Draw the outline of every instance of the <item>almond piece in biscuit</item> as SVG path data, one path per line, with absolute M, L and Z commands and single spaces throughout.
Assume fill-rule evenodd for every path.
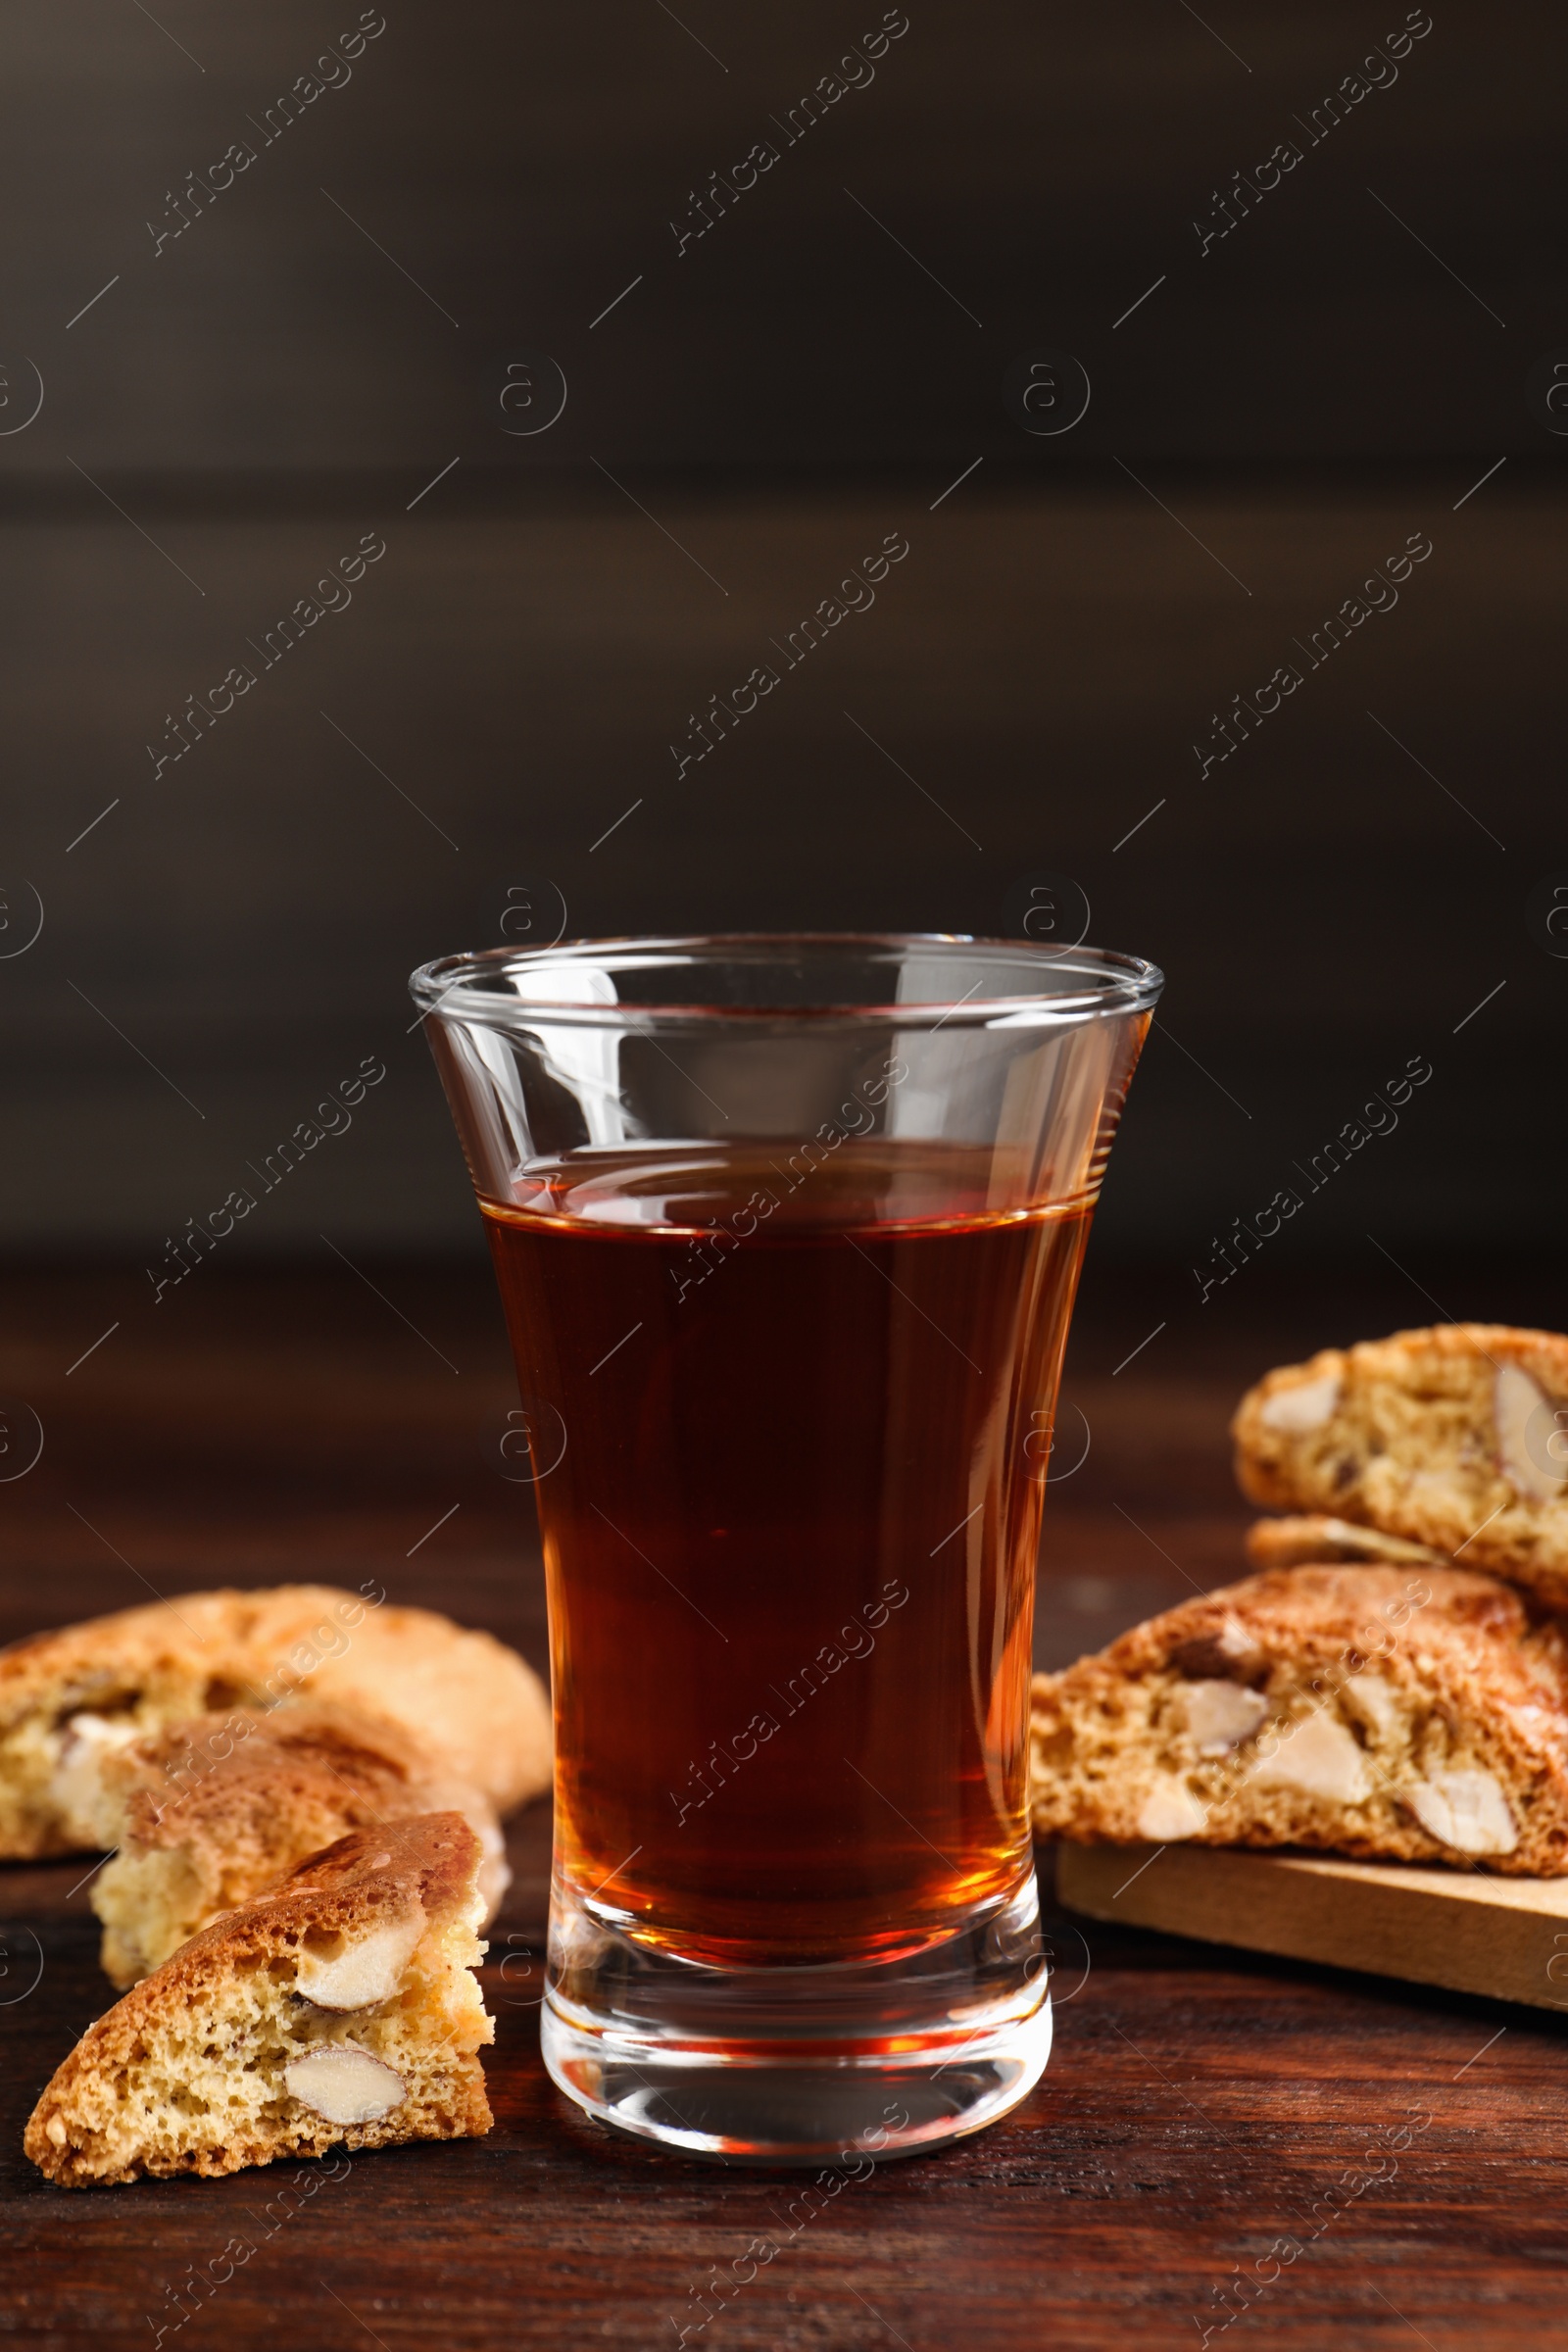
M 552 1774 L 549 1700 L 537 1677 L 517 1655 L 485 1633 L 466 1631 L 431 1611 L 368 1603 L 356 1593 L 300 1585 L 253 1592 L 229 1591 L 188 1594 L 28 1639 L 0 1651 L 0 1859 L 31 1858 L 97 1848 L 113 1842 L 117 1817 L 104 1805 L 100 1768 L 104 1756 L 146 1732 L 203 1713 L 242 1706 L 265 1712 L 303 1694 L 348 1701 L 408 1729 L 424 1741 L 458 1783 L 480 1789 L 501 1813 L 547 1788 Z
M 1254 1568 L 1348 1562 L 1379 1564 L 1446 1565 L 1446 1556 L 1429 1547 L 1329 1515 L 1306 1515 L 1258 1520 L 1249 1529 L 1245 1540 L 1248 1556 Z
M 1173 1841 L 1329 1850 L 1367 1859 L 1462 1864 L 1473 1858 L 1501 1873 L 1568 1876 L 1568 1642 L 1556 1624 L 1533 1627 L 1518 1592 L 1494 1578 L 1458 1567 L 1314 1565 L 1273 1569 L 1147 1622 L 1062 1672 L 1034 1678 L 1031 1728 L 1031 1802 L 1036 1835 L 1081 1842 Z
M 105 1826 L 118 1850 L 92 1883 L 91 1904 L 105 1927 L 101 1964 L 122 1990 L 146 1975 L 218 1916 L 251 1901 L 303 1861 L 351 1830 L 426 1812 L 460 1810 L 479 1838 L 484 1856 L 478 1880 L 488 1921 L 509 1882 L 504 1840 L 492 1805 L 478 1789 L 465 1788 L 412 1733 L 345 1704 L 303 1698 L 262 1717 L 243 1710 L 198 1717 L 134 1740 L 101 1763 Z
M 1273 1370 L 1244 1397 L 1233 1422 L 1238 1479 L 1250 1500 L 1274 1508 L 1333 1515 L 1502 1575 L 1554 1606 L 1568 1606 L 1568 1337 L 1492 1325 L 1446 1325 L 1322 1352 L 1304 1364 Z
M 446 1811 L 355 1832 L 306 1862 L 270 1896 L 221 1918 L 137 1985 L 85 2034 L 40 2096 L 24 2136 L 26 2154 L 53 2181 L 75 2188 L 190 2172 L 211 2177 L 286 2158 L 487 2132 L 492 2123 L 477 2053 L 494 2035 L 472 1971 L 480 1960 L 479 1842 L 461 1815 Z

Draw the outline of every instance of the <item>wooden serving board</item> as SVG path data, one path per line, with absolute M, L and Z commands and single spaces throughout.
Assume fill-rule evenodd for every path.
M 1092 1918 L 1559 2010 L 1568 2010 L 1568 1880 L 1506 1879 L 1488 1873 L 1194 1846 L 1061 1846 L 1057 1855 L 1057 1895 L 1064 1907 Z

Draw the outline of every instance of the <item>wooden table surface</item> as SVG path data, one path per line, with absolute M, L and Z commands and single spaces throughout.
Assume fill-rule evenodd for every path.
M 1199 2345 L 1223 2333 L 1298 2348 L 1568 2344 L 1564 2029 L 1548 2016 L 1056 1917 L 1057 2048 L 1040 2089 L 1004 2125 L 942 2155 L 884 2167 L 811 2214 L 791 2206 L 808 2176 L 732 2171 L 664 2154 L 589 2125 L 544 2077 L 535 2027 L 549 1808 L 514 1824 L 514 1886 L 483 1977 L 498 2034 L 486 2068 L 497 2127 L 488 2140 L 82 2194 L 47 2186 L 21 2154 L 21 2128 L 40 2086 L 107 1998 L 80 1864 L 0 1867 L 2 2332 L 34 2343 L 320 2348 L 545 2346 L 906 2347 L 907 2352 Z M 0 1639 L 144 1598 L 217 1584 L 382 1578 L 392 1594 L 490 1626 L 543 1664 L 543 1597 L 527 1495 L 488 1467 L 483 1441 L 514 1396 L 487 1274 L 370 1269 L 374 1288 L 344 1271 L 201 1279 L 155 1311 L 139 1275 L 36 1276 L 8 1285 L 0 1393 L 35 1409 L 46 1440 L 36 1468 L 0 1486 Z M 1245 1511 L 1230 1487 L 1224 1421 L 1239 1388 L 1270 1361 L 1424 1315 L 1412 1298 L 1335 1300 L 1311 1282 L 1254 1322 L 1197 1319 L 1112 1372 L 1152 1320 L 1135 1285 L 1090 1274 L 1065 1389 L 1093 1435 L 1088 1458 L 1051 1496 L 1043 1569 L 1040 1657 L 1059 1662 L 1188 1591 L 1235 1576 Z M 1480 1285 L 1454 1311 L 1523 1311 Z M 778 2249 L 742 2287 L 748 2245 L 761 2237 Z M 703 2294 L 716 2271 L 731 2282 L 727 2302 Z

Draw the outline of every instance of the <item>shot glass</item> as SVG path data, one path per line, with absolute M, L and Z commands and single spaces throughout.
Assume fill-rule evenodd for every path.
M 1123 955 L 948 937 L 742 936 L 607 941 L 446 957 L 412 978 L 479 1199 L 515 1358 L 548 1582 L 556 1737 L 555 1853 L 542 2045 L 555 2082 L 595 2117 L 693 2154 L 778 2164 L 912 2153 L 994 2122 L 1029 2092 L 1048 2060 L 1052 2021 L 1027 1812 L 1027 1718 L 1037 1549 L 1058 1374 L 1090 1220 L 1128 1084 L 1162 982 L 1154 966 Z

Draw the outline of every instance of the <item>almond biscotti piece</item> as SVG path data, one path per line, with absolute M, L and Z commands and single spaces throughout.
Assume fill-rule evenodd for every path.
M 56 2183 L 79 2187 L 187 2173 L 214 2176 L 285 2158 L 485 2133 L 492 2122 L 476 2051 L 494 2036 L 472 1971 L 481 1959 L 478 1839 L 458 1813 L 437 1813 L 354 1833 L 305 1863 L 275 1891 L 216 1923 L 136 1986 L 84 2034 L 40 2096 L 24 2135 L 26 2154 Z
M 1447 1565 L 1446 1556 L 1432 1548 L 1329 1515 L 1306 1515 L 1258 1520 L 1248 1531 L 1245 1541 L 1248 1557 L 1255 1569 L 1345 1562 L 1375 1564 Z
M 478 1837 L 483 1854 L 478 1883 L 487 1923 L 510 1880 L 503 1836 L 487 1797 L 456 1781 L 422 1741 L 398 1726 L 341 1703 L 303 1698 L 262 1717 L 240 1710 L 199 1717 L 140 1738 L 104 1757 L 101 1773 L 116 1853 L 92 1882 L 91 1902 L 105 1929 L 101 1965 L 122 1990 L 140 1980 L 220 1915 L 252 1901 L 305 1860 L 351 1831 L 428 1812 L 458 1810 Z
M 1365 1859 L 1460 1863 L 1473 1858 L 1509 1875 L 1568 1876 L 1568 1650 L 1555 1624 L 1533 1627 L 1518 1592 L 1488 1575 L 1450 1567 L 1303 1566 L 1269 1571 L 1152 1618 L 1062 1672 L 1034 1678 L 1031 1725 L 1031 1798 L 1036 1835 L 1083 1842 L 1173 1841 L 1329 1850 Z
M 294 1586 L 260 1592 L 218 1591 L 129 1609 L 0 1649 L 0 1858 L 30 1858 L 98 1848 L 113 1843 L 117 1818 L 103 1796 L 100 1766 L 105 1754 L 172 1722 L 237 1706 L 267 1711 L 303 1694 L 348 1700 L 405 1727 L 428 1743 L 459 1782 L 480 1788 L 501 1812 L 547 1788 L 552 1770 L 549 1699 L 527 1664 L 488 1634 L 466 1631 L 434 1612 L 376 1603 L 327 1587 Z
M 1568 1606 L 1568 1337 L 1509 1327 L 1469 1324 L 1404 1332 L 1271 1372 L 1244 1397 L 1233 1422 L 1238 1479 L 1250 1500 L 1276 1508 L 1332 1514 L 1450 1554 L 1531 1589 L 1554 1606 Z

